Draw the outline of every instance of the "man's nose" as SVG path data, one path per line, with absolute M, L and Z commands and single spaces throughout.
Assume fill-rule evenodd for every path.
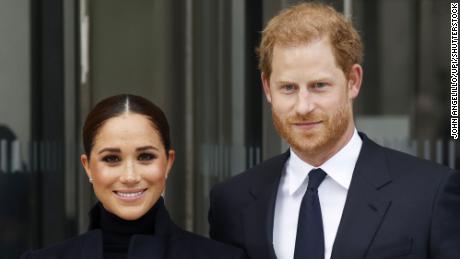
M 310 92 L 305 88 L 301 88 L 298 94 L 296 102 L 296 110 L 297 114 L 302 115 L 308 114 L 309 113 L 313 111 L 315 106 L 314 103 L 314 97 L 311 92 Z

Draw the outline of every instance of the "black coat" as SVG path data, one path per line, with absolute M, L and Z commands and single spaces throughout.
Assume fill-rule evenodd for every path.
M 460 180 L 459 174 L 443 166 L 377 145 L 361 133 L 363 144 L 353 174 L 344 209 L 332 251 L 331 259 L 382 259 L 386 258 L 413 259 L 460 259 Z M 275 203 L 278 186 L 285 163 L 289 156 L 289 151 L 262 163 L 223 183 L 216 185 L 211 192 L 211 204 L 209 213 L 210 231 L 211 238 L 240 247 L 245 250 L 251 259 L 272 259 L 276 257 L 272 242 Z
M 197 258 L 210 259 L 222 258 L 223 259 L 245 259 L 246 257 L 242 251 L 237 248 L 232 247 L 183 230 L 174 224 L 170 218 L 165 206 L 160 206 L 155 217 L 155 235 L 133 235 L 131 239 L 128 254 L 128 259 L 154 258 L 157 259 L 193 259 Z M 27 252 L 20 259 L 103 259 L 103 248 L 102 231 L 94 226 L 98 226 L 93 222 L 97 221 L 97 210 L 93 210 L 91 214 L 92 223 L 88 232 L 59 244 L 40 250 Z

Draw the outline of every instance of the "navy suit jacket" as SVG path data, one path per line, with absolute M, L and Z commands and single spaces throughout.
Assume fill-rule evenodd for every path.
M 164 206 L 161 206 L 156 214 L 154 235 L 134 235 L 131 239 L 128 254 L 128 259 L 142 259 L 146 258 L 165 259 L 193 259 L 197 258 L 210 259 L 220 258 L 231 259 L 246 259 L 245 254 L 240 249 L 184 231 L 175 225 L 171 220 Z M 100 229 L 90 226 L 91 230 L 79 236 L 50 247 L 40 250 L 27 252 L 20 259 L 103 259 L 102 232 Z M 99 210 L 92 210 L 92 218 L 98 216 L 93 214 Z
M 361 133 L 363 144 L 353 174 L 344 209 L 332 251 L 331 259 L 382 259 L 386 258 L 427 259 L 439 258 L 460 259 L 459 227 L 460 219 L 460 177 L 449 168 L 377 145 Z M 272 239 L 275 203 L 278 186 L 289 151 L 262 163 L 223 183 L 218 184 L 211 190 L 209 218 L 211 238 L 240 247 L 245 250 L 251 259 L 272 259 L 276 258 Z

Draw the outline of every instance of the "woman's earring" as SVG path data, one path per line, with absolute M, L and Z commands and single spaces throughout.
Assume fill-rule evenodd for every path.
M 93 181 L 93 180 L 90 176 L 89 178 L 89 182 L 92 183 Z

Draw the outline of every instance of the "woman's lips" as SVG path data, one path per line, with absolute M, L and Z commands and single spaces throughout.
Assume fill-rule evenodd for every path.
M 133 201 L 141 198 L 144 196 L 145 192 L 148 189 L 137 189 L 135 190 L 119 190 L 113 191 L 116 197 L 122 200 L 127 201 Z

